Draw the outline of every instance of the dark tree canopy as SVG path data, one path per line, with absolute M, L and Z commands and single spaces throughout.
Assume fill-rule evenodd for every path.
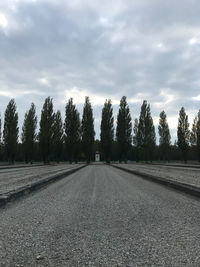
M 193 121 L 192 128 L 190 134 L 190 142 L 191 146 L 196 146 L 197 144 L 197 130 L 198 116 L 195 116 L 195 117 Z
M 2 126 L 1 113 L 0 116 L 0 156 L 2 156 Z
M 66 105 L 65 112 L 65 126 L 64 124 L 65 132 L 65 139 L 66 149 L 69 159 L 70 163 L 71 162 L 75 160 L 77 162 L 80 149 L 81 132 L 80 125 L 80 118 L 78 110 L 77 110 L 75 105 L 73 104 L 73 100 L 71 97 Z
M 127 97 L 123 96 L 120 102 L 120 105 L 117 117 L 116 139 L 118 146 L 119 158 L 120 162 L 122 161 L 127 162 L 127 156 L 132 143 L 132 138 L 131 134 L 132 130 L 131 116 L 129 107 L 127 103 L 126 98 Z
M 10 163 L 14 163 L 17 149 L 18 139 L 19 128 L 18 127 L 18 114 L 16 111 L 16 105 L 14 99 L 11 99 L 7 106 L 6 110 L 5 111 L 4 123 L 3 138 L 4 145 L 7 158 Z
M 54 157 L 57 162 L 60 162 L 62 153 L 63 151 L 63 125 L 62 121 L 61 112 L 59 110 L 54 114 L 53 131 L 53 153 Z
M 94 124 L 93 112 L 91 104 L 89 100 L 89 97 L 86 97 L 85 100 L 85 105 L 84 103 L 82 122 L 81 126 L 82 140 L 82 146 L 83 152 L 86 158 L 88 164 L 91 161 L 93 153 L 94 137 L 95 137 Z
M 199 109 L 197 116 L 196 130 L 196 134 L 197 142 L 196 140 L 197 149 L 198 159 L 200 163 L 200 111 Z
M 0 115 L 0 145 L 1 147 L 2 137 L 2 127 L 1 114 Z
M 139 123 L 137 117 L 134 121 L 133 132 L 134 134 L 133 139 L 133 143 L 135 147 L 138 147 L 139 142 L 138 137 L 138 131 Z
M 198 157 L 199 162 L 200 160 L 200 111 L 199 109 L 197 116 L 195 116 L 192 126 L 192 128 L 190 134 L 190 143 L 193 148 L 194 148 L 196 153 Z
M 187 157 L 190 140 L 190 133 L 189 129 L 188 116 L 186 115 L 184 107 L 182 107 L 179 113 L 178 126 L 177 130 L 178 144 L 180 150 L 181 150 L 183 159 L 186 163 L 187 161 Z
M 137 117 L 134 121 L 133 132 L 134 133 L 133 140 L 133 144 L 135 148 L 136 153 L 135 158 L 136 158 L 136 162 L 140 161 L 139 160 L 139 143 L 138 136 L 139 138 L 138 131 L 139 123 Z
M 158 129 L 159 137 L 159 143 L 161 155 L 161 158 L 165 160 L 169 160 L 169 151 L 171 143 L 171 137 L 168 124 L 167 121 L 167 117 L 165 111 L 162 111 L 160 114 L 159 124 Z
M 117 123 L 116 132 L 114 132 L 114 124 L 113 107 L 110 99 L 105 101 L 101 115 L 100 136 L 99 140 L 94 141 L 95 136 L 93 110 L 88 96 L 85 100 L 82 119 L 80 122 L 80 115 L 71 97 L 65 107 L 65 120 L 63 124 L 60 110 L 54 113 L 53 106 L 53 100 L 49 97 L 45 99 L 41 114 L 39 131 L 36 135 L 37 119 L 35 106 L 32 102 L 30 109 L 25 114 L 21 135 L 21 142 L 19 142 L 18 114 L 16 108 L 15 100 L 11 99 L 6 108 L 5 113 L 4 126 L 0 116 L 0 160 L 4 161 L 8 160 L 11 164 L 15 161 L 23 161 L 30 162 L 43 160 L 45 164 L 55 160 L 58 162 L 68 160 L 71 162 L 82 160 L 89 162 L 94 159 L 94 151 L 101 151 L 101 159 L 109 163 L 111 160 L 123 162 L 127 162 L 127 159 L 134 161 L 145 160 L 146 162 L 154 160 L 187 160 L 200 160 L 200 109 L 194 119 L 190 132 L 188 118 L 183 107 L 180 109 L 177 130 L 177 140 L 171 144 L 171 140 L 170 131 L 165 111 L 161 111 L 158 128 L 159 140 L 159 145 L 156 145 L 156 138 L 155 129 L 149 105 L 145 99 L 141 106 L 140 116 L 134 120 L 133 131 L 133 137 L 130 111 L 125 95 L 121 99 L 119 109 L 117 116 Z
M 104 106 L 102 110 L 101 124 L 100 128 L 101 128 L 100 138 L 101 146 L 101 150 L 104 156 L 105 161 L 108 163 L 110 163 L 112 152 L 112 148 L 114 136 L 114 121 L 112 104 L 110 99 L 105 101 Z
M 26 163 L 31 162 L 32 162 L 34 153 L 34 146 L 36 139 L 36 131 L 37 123 L 36 108 L 34 104 L 35 103 L 32 103 L 30 108 L 29 111 L 26 112 L 22 129 L 22 141 L 23 149 L 25 160 Z
M 45 99 L 45 104 L 44 102 L 43 108 L 41 112 L 40 128 L 39 133 L 39 143 L 41 155 L 44 163 L 49 163 L 50 159 L 50 156 L 52 152 L 53 142 L 53 131 L 54 117 L 53 104 L 53 100 L 49 97 Z
M 145 161 L 152 160 L 153 152 L 155 147 L 156 141 L 155 128 L 154 126 L 152 116 L 151 118 L 150 105 L 146 103 L 148 102 L 145 99 L 141 107 L 141 110 L 139 120 L 138 130 L 138 134 L 137 138 L 138 146 L 143 154 L 144 154 Z

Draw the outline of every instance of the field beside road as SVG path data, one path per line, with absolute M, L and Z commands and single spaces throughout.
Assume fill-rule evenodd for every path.
M 13 166 L 6 168 L 0 169 L 0 195 L 2 194 L 6 194 L 11 191 L 17 190 L 25 186 L 30 185 L 35 182 L 41 181 L 41 180 L 53 175 L 61 174 L 67 171 L 78 167 L 84 164 L 56 164 L 54 165 L 43 165 L 33 166 L 22 168 L 18 166 L 16 166 L 16 168 Z
M 137 171 L 138 173 L 151 175 L 156 176 L 160 178 L 167 179 L 196 186 L 200 188 L 200 168 L 196 168 L 191 166 L 188 167 L 184 165 L 183 166 L 179 165 L 179 167 L 171 165 L 163 165 L 141 164 L 137 164 L 133 163 L 135 164 L 113 164 L 113 166 L 116 166 L 124 168 L 130 170 Z
M 200 246 L 199 242 L 200 234 L 200 204 L 199 200 L 157 184 L 144 180 L 139 177 L 105 165 L 91 165 L 37 192 L 19 200 L 11 203 L 0 209 L 0 266 L 107 266 L 200 266 Z

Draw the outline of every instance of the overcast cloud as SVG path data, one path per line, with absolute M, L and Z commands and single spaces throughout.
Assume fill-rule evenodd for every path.
M 114 106 L 115 120 L 120 99 L 123 95 L 127 96 L 133 119 L 138 117 L 142 102 L 145 98 L 150 104 L 155 125 L 157 126 L 159 114 L 163 109 L 166 111 L 173 139 L 175 139 L 178 114 L 181 106 L 185 107 L 191 123 L 200 106 L 200 13 L 200 2 L 196 0 L 165 1 L 155 0 L 103 0 L 99 1 L 91 0 L 75 0 L 71 1 L 57 0 L 0 0 L 0 110 L 2 118 L 6 107 L 10 98 L 15 98 L 20 118 L 20 128 L 23 121 L 25 111 L 29 109 L 31 102 L 36 104 L 39 118 L 44 99 L 50 95 L 54 100 L 54 107 L 61 110 L 64 118 L 64 107 L 69 97 L 73 97 L 81 114 L 85 95 L 89 95 L 93 105 L 95 120 L 95 128 L 98 139 L 102 105 L 106 98 L 111 98 Z

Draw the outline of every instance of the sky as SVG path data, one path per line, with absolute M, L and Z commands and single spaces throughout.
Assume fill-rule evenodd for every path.
M 64 119 L 65 104 L 72 96 L 81 116 L 85 97 L 89 95 L 93 108 L 95 123 L 96 138 L 99 138 L 101 115 L 101 111 L 106 98 L 111 98 L 116 122 L 117 114 L 121 97 L 125 95 L 131 111 L 132 119 L 138 118 L 143 100 L 147 100 L 151 107 L 151 111 L 156 129 L 158 125 L 160 111 L 165 110 L 167 115 L 173 142 L 176 138 L 176 132 L 178 120 L 178 114 L 181 107 L 185 107 L 191 125 L 200 107 L 200 0 L 171 0 L 167 1 L 155 0 L 72 0 L 0 0 L 0 112 L 3 121 L 5 109 L 11 97 L 15 99 L 19 116 L 19 126 L 21 131 L 25 112 L 30 108 L 31 102 L 35 102 L 39 122 L 42 107 L 46 97 L 52 96 L 55 110 L 61 110 Z

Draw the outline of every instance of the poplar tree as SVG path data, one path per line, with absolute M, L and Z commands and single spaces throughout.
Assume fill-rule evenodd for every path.
M 0 159 L 4 158 L 3 157 L 4 151 L 3 152 L 4 147 L 3 149 L 2 138 L 2 124 L 1 113 L 0 116 Z
M 48 97 L 47 99 L 46 97 L 41 114 L 40 126 L 39 135 L 39 145 L 41 153 L 42 158 L 44 163 L 49 163 L 50 159 L 50 156 L 52 152 L 53 142 L 53 128 L 54 120 L 53 103 L 52 98 Z
M 1 147 L 2 135 L 2 128 L 1 130 L 2 126 L 1 115 L 0 113 L 0 145 Z
M 200 111 L 199 109 L 197 116 L 196 132 L 196 134 L 197 141 L 196 142 L 197 147 L 198 159 L 200 163 Z
M 192 146 L 196 149 L 198 157 L 199 163 L 200 161 L 200 111 L 199 109 L 197 116 L 195 116 L 192 126 L 192 128 L 190 134 L 190 142 L 191 146 Z
M 139 119 L 138 132 L 138 139 L 137 137 L 138 142 L 138 146 L 143 153 L 144 153 L 144 157 L 146 161 L 151 160 L 152 160 L 153 150 L 154 152 L 156 140 L 155 129 L 151 115 L 150 109 L 150 105 L 149 104 L 148 105 L 146 100 L 144 100 L 142 105 Z
M 138 162 L 140 157 L 139 156 L 139 143 L 138 136 L 139 138 L 138 134 L 138 130 L 139 124 L 137 117 L 134 121 L 133 132 L 134 133 L 133 140 L 133 145 L 135 146 L 136 156 L 136 162 Z
M 185 162 L 186 164 L 187 160 L 187 157 L 189 145 L 190 139 L 190 133 L 189 129 L 188 116 L 186 115 L 184 107 L 182 107 L 179 113 L 178 125 L 177 132 L 178 142 L 178 146 L 181 151 L 183 159 Z
M 101 145 L 101 149 L 103 153 L 105 160 L 108 163 L 110 163 L 112 152 L 112 148 L 114 136 L 114 124 L 113 126 L 114 121 L 112 104 L 110 99 L 105 101 L 104 106 L 102 110 L 101 127 L 100 125 L 101 130 L 100 139 Z
M 126 98 L 127 97 L 123 96 L 120 102 L 120 105 L 117 117 L 117 118 L 116 139 L 118 147 L 119 157 L 119 162 L 124 161 L 126 164 L 127 160 L 127 156 L 132 143 L 132 138 L 131 134 L 132 130 L 131 116 L 129 107 L 127 103 Z
M 80 143 L 81 137 L 80 130 L 80 118 L 78 110 L 77 110 L 75 105 L 73 104 L 73 100 L 71 97 L 66 105 L 65 112 L 65 122 L 64 126 L 65 130 L 65 140 L 66 148 L 70 163 L 74 162 L 73 161 L 74 159 L 77 163 L 80 147 Z
M 162 111 L 160 114 L 159 124 L 158 129 L 159 137 L 160 135 L 159 141 L 159 145 L 163 160 L 164 159 L 165 161 L 165 159 L 169 160 L 169 151 L 171 143 L 171 137 L 168 124 L 167 121 L 167 117 L 165 111 Z
M 59 110 L 54 114 L 53 131 L 53 151 L 54 157 L 57 163 L 59 163 L 61 159 L 61 157 L 63 150 L 63 125 L 62 120 L 61 113 Z
M 0 156 L 2 153 L 2 127 L 1 114 L 0 115 Z
M 26 112 L 22 129 L 22 143 L 25 160 L 26 163 L 30 162 L 32 163 L 34 152 L 34 146 L 36 139 L 36 131 L 37 123 L 36 108 L 34 104 L 35 103 L 32 103 L 30 108 L 29 111 Z
M 85 105 L 84 103 L 82 122 L 81 126 L 82 138 L 82 144 L 83 152 L 86 158 L 88 164 L 90 162 L 92 158 L 94 141 L 95 132 L 94 129 L 94 123 L 93 112 L 91 104 L 89 100 L 89 97 L 86 97 L 85 100 Z
M 193 121 L 192 128 L 190 134 L 190 142 L 191 146 L 192 146 L 196 147 L 197 143 L 197 126 L 198 118 L 196 115 Z
M 6 110 L 5 111 L 4 124 L 3 137 L 3 141 L 5 148 L 6 155 L 10 163 L 14 163 L 15 158 L 17 149 L 18 139 L 19 128 L 18 127 L 18 114 L 16 111 L 16 105 L 14 99 L 11 99 L 7 106 Z

